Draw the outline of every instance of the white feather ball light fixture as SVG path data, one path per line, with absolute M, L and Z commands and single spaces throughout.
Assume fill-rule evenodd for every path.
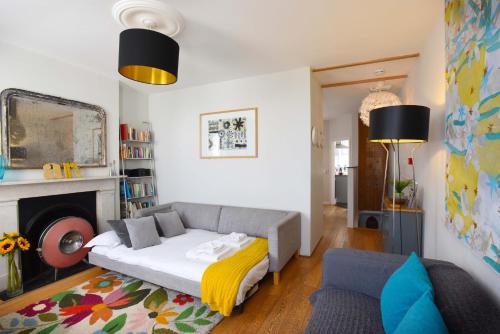
M 400 105 L 402 104 L 398 96 L 391 92 L 385 91 L 376 91 L 370 93 L 362 102 L 361 106 L 359 110 L 359 116 L 361 120 L 364 125 L 369 126 L 369 114 L 371 110 L 387 106 Z

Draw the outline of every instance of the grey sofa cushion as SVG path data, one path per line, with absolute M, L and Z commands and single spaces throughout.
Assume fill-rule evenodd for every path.
M 171 208 L 176 211 L 177 211 L 183 223 L 186 228 L 201 229 L 212 231 L 216 232 L 218 227 L 221 207 L 217 205 L 198 204 L 194 203 L 187 203 L 177 202 L 172 204 Z
M 129 234 L 133 249 L 136 250 L 144 248 L 161 244 L 161 242 L 156 226 L 154 218 L 150 216 L 146 217 L 129 219 L 124 219 Z
M 172 211 L 164 213 L 155 213 L 154 216 L 161 230 L 163 236 L 167 238 L 187 233 L 178 214 L 176 211 Z
M 447 326 L 449 333 L 480 333 L 485 334 L 494 333 L 498 333 L 500 328 L 500 308 L 478 283 L 464 270 L 450 263 L 436 263 L 423 261 L 428 273 L 434 288 L 435 302 Z
M 311 295 L 310 300 L 314 306 L 310 320 L 306 329 L 305 333 L 310 334 L 328 334 L 343 333 L 357 334 L 384 333 L 380 312 L 380 303 L 378 299 L 359 293 L 351 291 L 327 287 L 319 290 Z
M 168 212 L 172 211 L 172 205 L 173 204 L 170 203 L 166 204 L 158 205 L 148 208 L 146 208 L 138 210 L 133 213 L 133 217 L 136 218 L 144 217 L 149 216 L 153 216 L 154 214 L 155 213 Z
M 122 220 L 107 220 L 108 223 L 115 232 L 121 241 L 125 246 L 129 248 L 132 247 L 131 241 L 130 238 L 125 222 Z
M 262 209 L 258 209 L 237 207 L 223 206 L 221 210 L 218 232 L 224 234 L 235 232 L 245 233 L 252 236 L 268 238 L 269 227 L 280 222 L 288 213 L 284 211 Z

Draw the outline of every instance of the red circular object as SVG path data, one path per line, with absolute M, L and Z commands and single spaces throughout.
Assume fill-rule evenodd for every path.
M 40 245 L 40 255 L 45 263 L 53 267 L 58 268 L 65 268 L 74 265 L 83 259 L 90 249 L 82 247 L 92 239 L 94 234 L 93 229 L 88 221 L 79 217 L 66 217 L 58 220 L 51 224 L 41 236 Z

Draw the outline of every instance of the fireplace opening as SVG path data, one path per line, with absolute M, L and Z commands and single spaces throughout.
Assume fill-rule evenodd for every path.
M 27 237 L 32 246 L 29 251 L 21 253 L 22 278 L 24 291 L 29 291 L 50 283 L 56 279 L 61 279 L 91 267 L 85 261 L 88 250 L 83 247 L 97 232 L 96 204 L 96 192 L 83 192 L 76 193 L 23 199 L 19 200 L 19 230 L 22 235 Z

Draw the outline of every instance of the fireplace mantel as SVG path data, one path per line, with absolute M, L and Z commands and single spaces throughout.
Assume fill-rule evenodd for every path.
M 43 179 L 33 180 L 26 180 L 8 181 L 0 182 L 0 202 L 12 201 L 16 201 L 22 198 L 46 196 L 78 192 L 91 191 L 111 191 L 115 192 L 117 188 L 117 180 L 120 178 L 116 176 L 102 176 L 100 177 L 88 177 L 65 179 L 57 179 L 47 180 Z
M 65 179 L 67 178 L 59 179 L 46 179 L 26 180 L 4 181 L 0 181 L 0 187 L 16 186 L 21 185 L 43 184 L 47 183 L 51 183 L 82 182 L 99 180 L 116 179 L 121 178 L 118 176 L 98 176 L 96 177 L 85 177 L 75 178 Z
M 0 235 L 4 232 L 15 232 L 19 231 L 18 218 L 18 202 L 20 199 L 91 191 L 96 191 L 96 210 L 98 234 L 110 229 L 106 221 L 114 219 L 119 216 L 119 207 L 118 203 L 119 187 L 119 177 L 115 176 L 103 176 L 101 177 L 88 177 L 68 179 L 44 180 L 29 180 L 5 181 L 0 183 Z M 4 268 L 6 268 L 6 257 L 0 257 L 0 292 L 6 287 L 6 276 Z

